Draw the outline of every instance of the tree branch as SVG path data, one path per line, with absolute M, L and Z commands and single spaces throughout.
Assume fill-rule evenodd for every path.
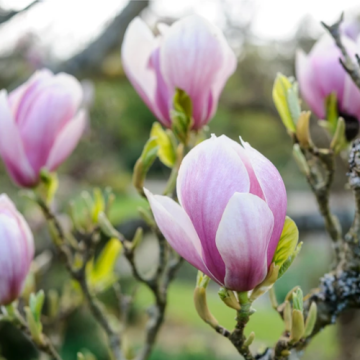
M 98 71 L 104 59 L 109 53 L 115 49 L 119 49 L 123 39 L 126 30 L 130 22 L 144 10 L 149 4 L 149 0 L 136 1 L 130 0 L 125 8 L 113 20 L 110 25 L 106 28 L 102 34 L 82 51 L 58 66 L 55 70 L 56 72 L 63 71 L 72 74 L 81 74 Z
M 30 9 L 32 7 L 40 1 L 38 0 L 36 0 L 32 2 L 24 8 L 20 10 L 14 11 L 4 12 L 6 11 L 0 11 L 0 24 L 2 24 L 8 21 L 14 17 L 15 16 Z
M 91 293 L 87 283 L 86 274 L 86 265 L 93 255 L 93 238 L 95 230 L 91 233 L 84 236 L 85 244 L 85 250 L 83 254 L 83 262 L 81 268 L 76 270 L 73 267 L 71 249 L 66 243 L 65 235 L 60 223 L 55 215 L 51 211 L 45 202 L 38 198 L 37 200 L 39 205 L 43 212 L 46 219 L 53 224 L 59 241 L 54 242 L 58 249 L 65 259 L 67 268 L 73 279 L 78 282 L 88 303 L 90 309 L 94 317 L 107 335 L 109 340 L 109 344 L 115 359 L 118 360 L 126 360 L 121 350 L 121 340 L 118 332 L 114 330 L 102 309 L 98 303 L 96 297 Z
M 332 25 L 328 25 L 321 21 L 322 24 L 328 31 L 335 41 L 336 45 L 340 50 L 344 58 L 339 60 L 346 72 L 350 75 L 352 79 L 360 90 L 360 71 L 359 64 L 355 64 L 349 55 L 342 41 L 341 36 L 340 26 L 343 21 L 343 14 L 341 14 L 340 18 L 337 22 Z M 358 60 L 358 55 L 357 58 Z

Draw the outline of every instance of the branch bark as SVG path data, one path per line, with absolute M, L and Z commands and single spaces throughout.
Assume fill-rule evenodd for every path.
M 0 24 L 2 24 L 10 20 L 15 16 L 28 10 L 40 1 L 38 0 L 36 0 L 32 2 L 24 8 L 20 10 L 14 11 L 4 12 L 6 11 L 0 12 Z
M 123 40 L 126 29 L 131 21 L 143 11 L 149 4 L 149 0 L 136 1 L 130 0 L 127 5 L 120 14 L 117 15 L 103 33 L 86 48 L 82 51 L 58 66 L 54 69 L 56 72 L 63 71 L 72 74 L 85 74 L 90 72 L 95 73 L 98 71 L 106 55 L 116 49 L 120 50 L 120 46 Z
M 351 77 L 353 81 L 357 86 L 360 90 L 360 70 L 359 66 L 360 62 L 359 56 L 357 54 L 357 59 L 358 63 L 356 65 L 349 55 L 346 48 L 343 44 L 341 36 L 340 26 L 343 21 L 343 14 L 341 14 L 340 18 L 337 22 L 330 26 L 322 22 L 322 24 L 328 31 L 333 38 L 337 46 L 343 55 L 344 59 L 339 58 L 339 60 L 345 70 Z

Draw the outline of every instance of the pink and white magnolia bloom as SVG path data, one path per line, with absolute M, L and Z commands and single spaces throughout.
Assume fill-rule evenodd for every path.
M 126 32 L 121 50 L 123 67 L 130 81 L 144 101 L 160 122 L 167 127 L 171 127 L 170 111 L 172 107 L 172 101 L 176 88 L 182 89 L 190 96 L 193 106 L 193 128 L 198 129 L 208 123 L 215 113 L 220 94 L 228 78 L 236 70 L 236 57 L 226 41 L 224 36 L 219 29 L 200 16 L 195 15 L 179 20 L 169 27 L 163 24 L 159 27 L 160 35 L 156 38 L 143 21 L 137 17 L 130 24 Z
M 79 109 L 83 96 L 82 88 L 80 84 L 73 76 L 62 73 L 55 75 L 48 70 L 42 70 L 35 73 L 27 82 L 8 94 L 5 90 L 0 91 L 0 154 L 14 182 L 23 187 L 33 187 L 39 182 L 39 175 L 42 168 L 53 171 L 69 156 L 76 146 L 84 130 L 86 123 L 86 115 L 84 110 Z
M 325 100 L 332 93 L 336 93 L 339 115 L 345 119 L 347 130 L 346 134 L 349 140 L 357 135 L 360 117 L 360 91 L 338 61 L 343 56 L 330 35 L 326 34 L 316 43 L 307 56 L 302 50 L 298 50 L 296 57 L 296 74 L 302 96 L 315 115 L 321 119 L 325 119 L 326 115 Z M 352 58 L 356 61 L 355 54 L 359 52 L 359 48 L 357 44 L 347 36 L 343 36 L 342 39 L 344 45 Z
M 279 173 L 271 162 L 246 142 L 243 146 L 224 136 L 218 137 L 214 136 L 195 147 L 184 159 L 181 165 L 177 182 L 177 192 L 180 205 L 168 197 L 151 194 L 147 189 L 145 191 L 158 226 L 172 247 L 191 264 L 222 286 L 235 291 L 249 291 L 265 279 L 272 261 L 285 221 L 287 201 L 285 186 Z
M 0 285 L 0 305 L 8 305 L 20 295 L 34 255 L 34 245 L 33 236 L 27 223 L 21 214 L 17 210 L 15 206 L 5 193 L 0 196 Z

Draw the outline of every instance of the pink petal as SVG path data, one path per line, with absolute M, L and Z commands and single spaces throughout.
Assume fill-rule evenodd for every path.
M 176 252 L 177 252 L 192 265 L 218 282 L 212 275 L 206 267 L 203 261 L 203 252 L 201 243 L 192 223 L 189 217 L 183 209 L 174 201 L 168 197 L 164 196 L 154 195 L 146 189 L 143 189 L 148 199 L 157 224 L 164 236 Z
M 217 229 L 224 210 L 229 200 L 235 192 L 248 192 L 250 187 L 249 176 L 243 163 L 237 154 L 230 146 L 226 146 L 222 140 L 213 136 L 212 138 L 204 141 L 195 147 L 184 159 L 180 168 L 177 183 L 177 190 L 180 203 L 190 218 L 196 230 L 202 244 L 204 252 L 204 262 L 208 268 L 221 283 L 224 278 L 225 274 L 225 265 L 216 247 L 215 240 Z
M 195 123 L 195 128 L 198 128 L 208 117 L 212 107 L 211 91 L 214 83 L 219 81 L 219 73 L 221 73 L 224 65 L 227 61 L 227 53 L 224 52 L 224 39 L 219 29 L 200 16 L 194 15 L 183 19 L 172 25 L 165 35 L 161 45 L 160 54 L 161 71 L 169 88 L 174 92 L 176 87 L 184 90 L 191 97 L 193 105 L 193 115 Z M 221 83 L 214 88 L 220 88 Z
M 270 265 L 280 237 L 282 232 L 286 216 L 287 198 L 285 186 L 280 174 L 274 165 L 269 160 L 256 150 L 251 147 L 248 143 L 244 142 L 243 144 L 247 155 L 263 193 L 264 199 L 272 212 L 274 216 L 274 226 L 268 250 L 267 262 L 270 267 Z
M 353 115 L 355 117 L 360 121 L 360 91 L 349 75 L 346 75 L 345 80 L 344 92 L 342 100 L 340 102 L 340 110 L 344 113 L 349 115 Z
M 150 61 L 149 66 L 154 72 L 156 76 L 156 88 L 154 96 L 154 102 L 158 110 L 161 114 L 162 118 L 166 120 L 166 126 L 171 127 L 170 109 L 172 105 L 172 98 L 171 96 L 160 69 L 160 51 L 158 47 L 157 49 L 153 51 Z
M 11 113 L 8 102 L 6 91 L 2 90 L 0 93 L 0 154 L 14 182 L 21 186 L 30 187 L 36 184 L 38 179 L 31 166 L 25 154 L 23 144 L 17 127 Z
M 228 203 L 221 220 L 216 236 L 216 245 L 223 259 L 226 266 L 225 287 L 232 290 L 241 291 L 247 291 L 251 290 L 265 278 L 267 273 L 267 250 L 270 240 L 274 223 L 274 219 L 273 214 L 267 204 L 261 199 L 253 194 L 235 193 Z
M 75 115 L 82 101 L 82 89 L 80 83 L 72 76 L 65 74 L 60 74 L 46 80 L 33 91 L 27 98 L 22 100 L 19 109 L 16 121 L 18 125 L 25 150 L 28 155 L 29 160 L 35 172 L 38 172 L 45 164 L 56 137 L 62 129 Z
M 32 95 L 35 89 L 39 86 L 45 81 L 52 78 L 53 74 L 50 70 L 46 69 L 41 70 L 37 71 L 23 84 L 11 92 L 10 92 L 8 97 L 11 109 L 15 119 L 16 119 L 18 115 L 18 111 L 21 111 L 20 104 L 23 108 L 26 104 L 30 105 L 26 98 L 33 96 Z
M 87 117 L 85 110 L 80 110 L 76 117 L 67 123 L 67 124 L 58 135 L 51 149 L 48 157 L 45 166 L 48 170 L 53 171 L 71 154 L 77 145 L 84 131 L 86 125 Z
M 23 249 L 25 254 L 25 258 L 27 259 L 29 263 L 32 261 L 34 254 L 35 249 L 34 246 L 34 241 L 32 233 L 28 224 L 21 213 L 17 209 L 14 204 L 6 194 L 0 194 L 0 212 L 7 212 L 11 214 L 16 220 L 20 230 L 23 236 L 24 241 L 23 244 Z
M 122 63 L 124 70 L 130 81 L 143 100 L 154 114 L 164 125 L 169 126 L 171 125 L 168 118 L 164 117 L 156 105 L 154 101 L 157 81 L 153 69 L 149 66 L 151 56 L 153 52 L 159 45 L 159 41 L 155 38 L 150 30 L 142 20 L 137 16 L 130 24 L 127 29 L 124 38 L 121 51 Z
M 237 59 L 235 54 L 226 41 L 221 33 L 223 39 L 222 44 L 223 42 L 223 51 L 225 55 L 225 60 L 222 69 L 218 72 L 217 77 L 215 81 L 212 85 L 212 89 L 211 94 L 212 98 L 212 102 L 211 106 L 209 110 L 208 119 L 212 118 L 216 111 L 219 98 L 222 91 L 229 77 L 235 72 L 237 64 Z M 206 122 L 203 121 L 202 125 L 205 125 Z
M 249 192 L 265 200 L 264 194 L 262 189 L 257 178 L 250 160 L 244 147 L 238 142 L 234 141 L 226 136 L 224 135 L 223 135 L 218 138 L 222 141 L 228 146 L 231 146 L 241 159 L 246 168 L 247 171 L 249 176 L 250 184 L 250 190 Z
M 313 86 L 316 86 L 322 97 L 322 104 L 324 108 L 325 97 L 334 92 L 337 94 L 338 99 L 343 98 L 345 74 L 346 74 L 339 61 L 342 56 L 340 50 L 338 49 L 330 35 L 327 34 L 317 42 L 311 51 L 309 55 L 310 66 L 312 67 L 313 81 Z
M 21 215 L 17 211 L 12 202 L 8 199 L 6 195 L 1 195 L 0 198 L 0 283 L 0 304 L 6 305 L 16 299 L 20 294 L 34 254 L 34 246 L 32 234 L 27 224 Z
M 296 74 L 301 94 L 305 101 L 318 118 L 325 119 L 325 114 L 324 99 L 318 90 L 315 81 L 314 77 L 313 70 L 308 57 L 301 49 L 296 52 Z

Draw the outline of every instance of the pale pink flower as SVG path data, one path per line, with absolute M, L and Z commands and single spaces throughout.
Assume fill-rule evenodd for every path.
M 84 111 L 79 109 L 83 95 L 81 85 L 73 76 L 62 73 L 55 75 L 48 70 L 42 70 L 37 72 L 25 83 L 9 94 L 4 89 L 0 93 L 0 154 L 14 182 L 23 187 L 31 187 L 39 183 L 39 175 L 42 168 L 53 171 L 69 156 L 76 146 L 83 132 L 86 122 L 86 115 Z
M 193 106 L 193 128 L 198 129 L 208 123 L 215 113 L 221 92 L 229 76 L 236 70 L 236 57 L 226 41 L 224 36 L 219 29 L 200 16 L 194 15 L 180 20 L 169 27 L 162 24 L 159 28 L 161 34 L 156 38 L 140 18 L 135 18 L 130 24 L 126 32 L 122 47 L 122 61 L 124 69 L 130 81 L 144 101 L 160 122 L 167 127 L 171 127 L 170 112 L 172 108 L 172 101 L 176 88 L 182 89 L 190 96 Z
M 34 255 L 34 245 L 33 236 L 27 223 L 23 217 L 18 211 L 10 199 L 4 193 L 0 197 L 0 287 L 0 305 L 7 305 L 19 297 L 20 295 Z
M 149 190 L 145 190 L 158 226 L 172 247 L 191 264 L 206 274 L 222 286 L 235 291 L 248 291 L 263 281 L 271 264 L 284 225 L 287 201 L 284 183 L 278 171 L 271 162 L 247 143 L 240 144 L 231 140 L 225 136 L 218 137 L 214 136 L 195 147 L 184 159 L 181 165 L 177 182 L 177 192 L 180 205 L 168 197 L 150 194 Z

